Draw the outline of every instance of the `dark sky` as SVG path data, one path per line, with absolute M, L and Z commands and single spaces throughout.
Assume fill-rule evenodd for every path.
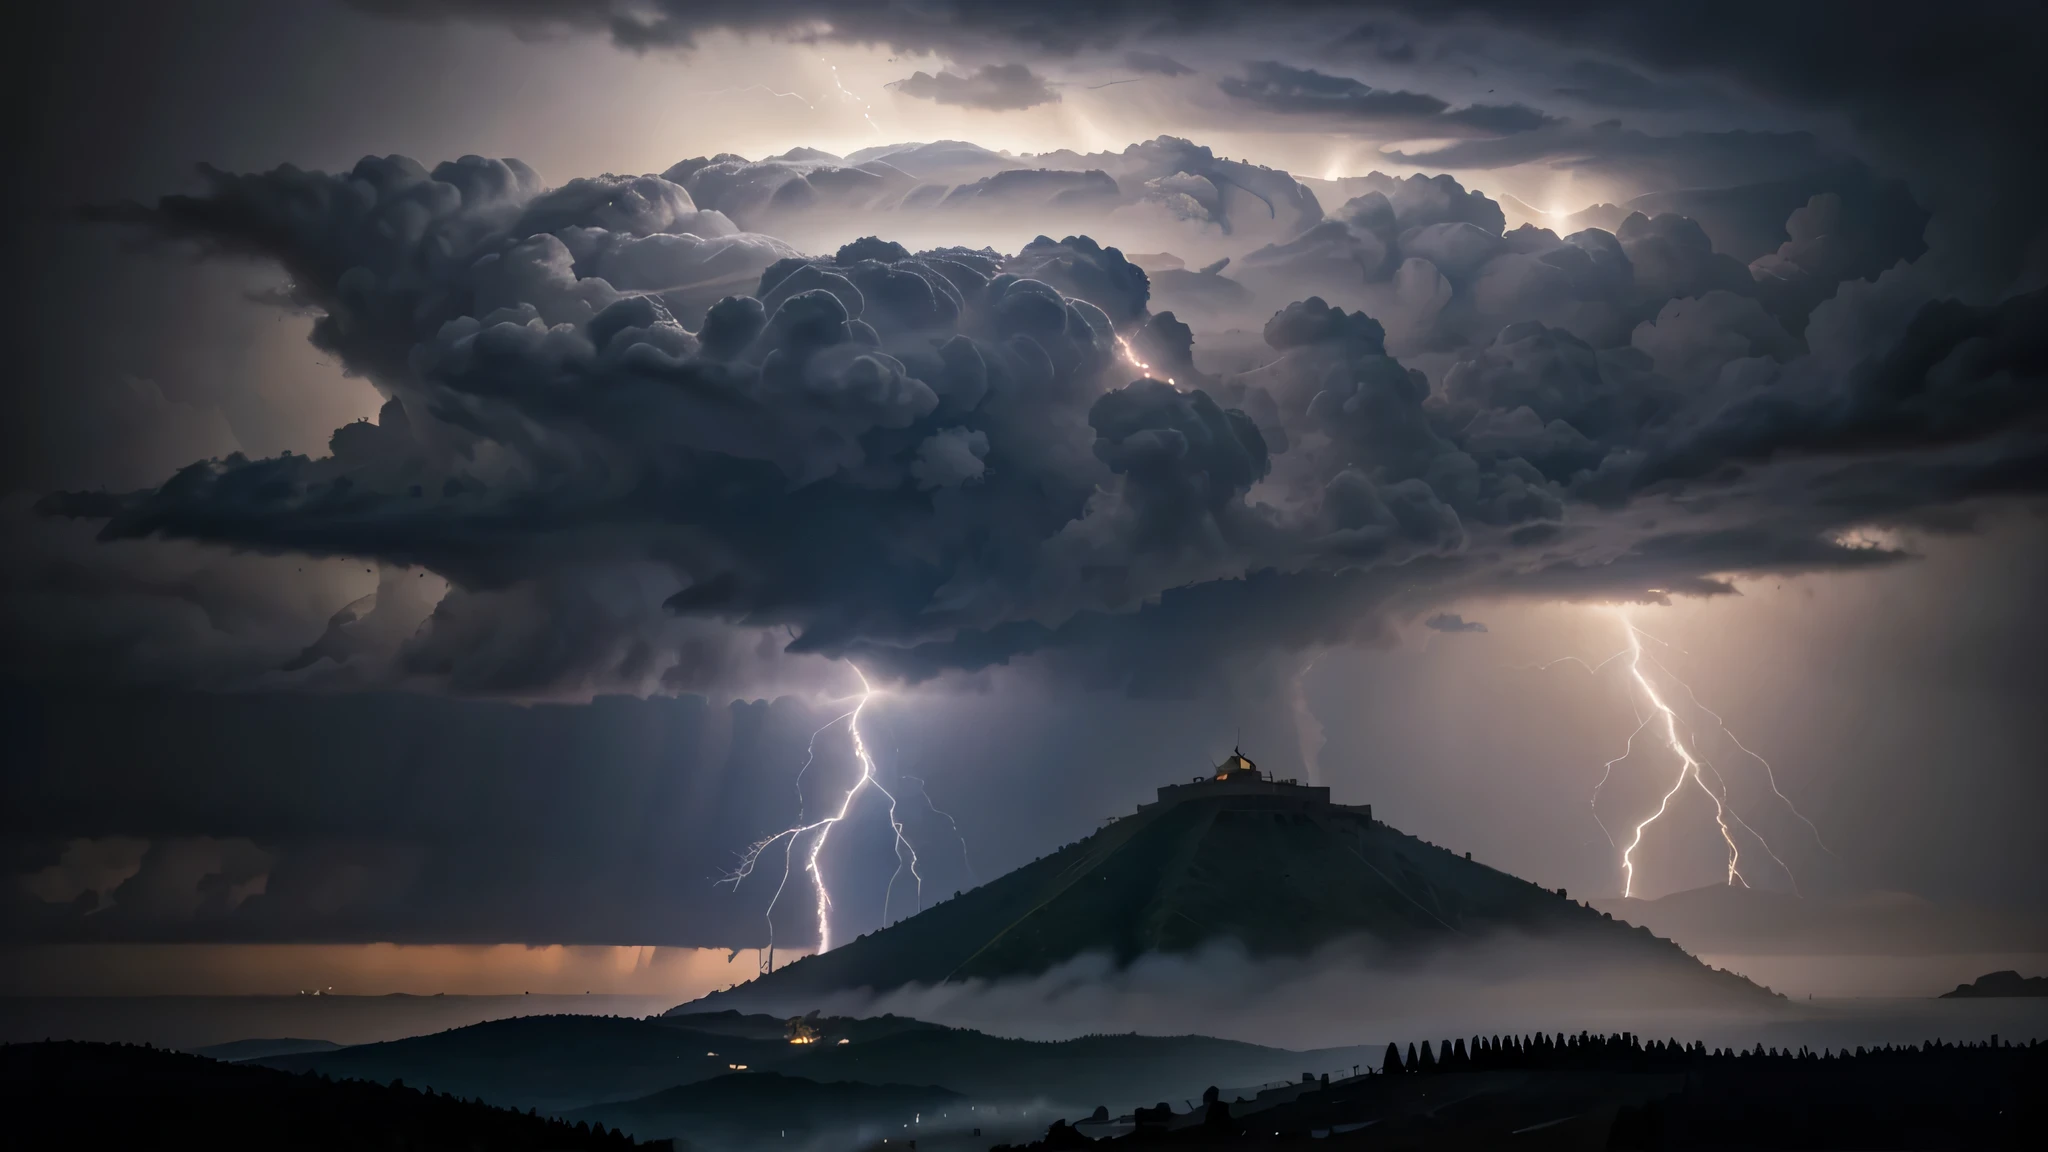
M 2048 237 L 2037 204 L 2047 142 L 2039 12 L 2013 5 L 1705 4 L 656 4 L 301 0 L 34 11 L 12 42 L 7 238 L 18 267 L 0 473 L 0 700 L 11 736 L 0 817 L 4 941 L 376 941 L 757 945 L 772 884 L 713 885 L 752 843 L 799 818 L 819 819 L 860 775 L 845 714 L 873 678 L 861 732 L 936 895 L 1039 856 L 1229 752 L 1323 783 L 1403 828 L 1551 886 L 1616 894 L 1629 831 L 1682 783 L 1633 858 L 1638 896 L 1723 880 L 1713 795 L 1734 813 L 1745 881 L 1824 894 L 1895 890 L 2033 919 L 2048 910 L 2040 682 L 2048 575 Z M 917 901 L 873 792 L 830 840 L 834 936 L 867 931 Z M 775 917 L 779 941 L 813 940 L 812 894 L 799 874 Z M 1693 783 L 1657 734 L 1659 700 L 1703 768 Z

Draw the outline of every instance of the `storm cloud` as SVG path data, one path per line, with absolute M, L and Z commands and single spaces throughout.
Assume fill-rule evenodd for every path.
M 1608 0 L 1534 6 L 1490 0 L 1447 3 L 1385 0 L 1374 8 L 1412 23 L 1412 34 L 1396 38 L 1401 61 L 1435 50 L 1454 31 L 1466 39 L 1481 32 L 1525 39 L 1501 53 L 1549 52 L 1563 68 L 1595 51 L 1640 74 L 1715 76 L 1778 104 L 1845 116 L 1890 173 L 1912 173 L 1939 210 L 1952 212 L 1943 240 L 1959 249 L 1952 275 L 1995 289 L 2008 288 L 2016 275 L 2041 276 L 2041 226 L 2031 204 L 2048 138 L 2048 83 L 2031 54 L 2042 33 L 2039 13 L 1987 1 L 1922 9 L 1877 21 L 1850 4 L 1806 4 L 1792 11 L 1764 0 L 1695 0 L 1649 8 Z M 1252 6 L 1217 3 L 1163 6 L 1152 0 L 1013 6 L 958 3 L 845 7 L 822 0 L 769 0 L 741 5 L 703 5 L 676 0 L 628 5 L 602 0 L 538 7 L 515 0 L 355 0 L 367 10 L 422 19 L 492 19 L 534 28 L 571 27 L 601 31 L 630 48 L 687 47 L 714 30 L 775 33 L 798 27 L 819 38 L 1013 59 L 1021 47 L 1055 59 L 1153 37 L 1237 36 L 1283 27 L 1328 40 L 1334 27 L 1356 28 L 1360 7 L 1340 0 L 1300 0 Z M 1564 85 L 1596 100 L 1643 100 L 1645 89 L 1595 65 L 1600 75 Z
M 1373 88 L 1358 80 L 1268 61 L 1247 62 L 1243 77 L 1226 77 L 1218 82 L 1219 89 L 1232 98 L 1260 110 L 1291 115 L 1311 115 L 1362 128 L 1401 133 L 1414 137 L 1460 135 L 1499 136 L 1532 131 L 1554 122 L 1551 118 L 1527 106 L 1477 104 L 1454 109 L 1444 100 L 1421 93 Z
M 1247 275 L 1296 291 L 1322 277 L 1389 321 L 1314 297 L 1285 302 L 1263 327 L 1268 360 L 1248 372 L 1202 375 L 1196 335 L 1149 305 L 1149 278 L 1111 245 L 1045 236 L 1012 255 L 861 240 L 828 257 L 780 256 L 741 293 L 702 308 L 703 246 L 723 242 L 762 262 L 787 246 L 744 232 L 667 177 L 594 177 L 547 191 L 521 163 L 468 157 L 430 169 L 403 158 L 368 158 L 350 172 L 208 173 L 209 191 L 98 213 L 146 235 L 274 260 L 292 274 L 296 305 L 318 311 L 312 338 L 390 396 L 378 420 L 337 429 L 327 455 L 198 461 L 152 491 L 52 495 L 44 513 L 104 520 L 102 539 L 170 538 L 431 571 L 452 588 L 390 653 L 384 679 L 488 693 L 694 689 L 795 658 L 848 658 L 912 680 L 1055 650 L 1120 654 L 1092 666 L 1099 683 L 1168 692 L 1241 654 L 1334 640 L 1383 610 L 1392 587 L 1641 596 L 1653 589 L 1716 590 L 1728 572 L 1870 564 L 1887 554 L 1838 542 L 1847 529 L 1975 498 L 2041 490 L 2040 293 L 1988 307 L 1932 300 L 1910 270 L 1852 283 L 1813 309 L 1804 342 L 1763 306 L 1751 274 L 1682 216 L 1630 217 L 1614 232 L 1505 231 L 1500 207 L 1445 177 L 1382 182 L 1291 243 L 1248 257 Z M 352 656 L 353 609 L 290 667 Z M 1194 609 L 1210 620 L 1200 651 L 1167 636 Z M 1389 348 L 1440 355 L 1438 383 Z
M 1059 95 L 1044 78 L 1021 63 L 984 65 L 965 76 L 942 70 L 935 75 L 920 71 L 890 87 L 905 95 L 941 104 L 995 111 L 1019 110 L 1059 101 Z

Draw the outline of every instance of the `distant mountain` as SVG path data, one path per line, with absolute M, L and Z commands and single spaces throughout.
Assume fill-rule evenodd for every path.
M 1962 999 L 1979 998 L 2048 997 L 2048 977 L 2022 978 L 2017 971 L 2008 970 L 1986 974 L 1973 983 L 1959 985 L 1954 991 L 1943 994 L 1940 998 Z
M 214 1150 L 403 1148 L 415 1150 L 624 1149 L 636 1146 L 631 1138 L 581 1124 L 527 1115 L 401 1085 L 336 1081 L 153 1048 L 74 1042 L 0 1046 L 0 1108 L 20 1148 L 112 1148 L 183 1147 Z
M 1534 884 L 1404 834 L 1373 818 L 1369 808 L 1331 804 L 1327 790 L 1268 780 L 1240 756 L 1208 776 L 1160 790 L 1159 800 L 1046 857 L 871 935 L 805 958 L 704 1003 L 771 995 L 785 1002 L 842 990 L 1034 975 L 1083 954 L 1102 953 L 1123 964 L 1149 952 L 1189 952 L 1218 939 L 1236 940 L 1254 955 L 1304 955 L 1334 941 L 1361 936 L 1395 950 L 1457 945 L 1508 931 L 1595 948 L 1633 970 L 1673 972 L 1705 996 L 1761 997 L 1763 991 L 1734 975 L 1712 972 L 1674 945 Z
M 959 1094 L 933 1085 L 872 1084 L 844 1081 L 825 1082 L 773 1072 L 736 1073 L 659 1092 L 636 1100 L 581 1109 L 567 1115 L 566 1119 L 623 1128 L 641 1139 L 675 1137 L 697 1145 L 747 1143 L 765 1136 L 786 1140 L 804 1140 L 820 1130 L 878 1127 L 894 1130 L 916 1123 L 918 1116 L 963 1100 Z
M 1945 907 L 1906 893 L 1873 892 L 1853 896 L 1803 898 L 1785 893 L 1717 884 L 1652 899 L 1594 900 L 1595 906 L 1629 923 L 1641 925 L 1699 954 L 1934 955 L 1962 953 L 2048 951 L 2048 929 L 2031 919 L 2000 915 L 1980 909 Z
M 233 1062 L 269 1057 L 337 1051 L 342 1045 L 320 1039 L 273 1038 L 251 1038 L 190 1049 L 194 1054 L 222 1061 Z

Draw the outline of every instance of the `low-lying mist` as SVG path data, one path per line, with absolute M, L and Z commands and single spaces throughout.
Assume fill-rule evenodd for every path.
M 1255 957 L 1233 940 L 1187 954 L 1148 954 L 1121 968 L 1104 954 L 1087 954 L 1028 979 L 913 985 L 882 992 L 863 989 L 797 1001 L 744 987 L 706 997 L 702 1007 L 796 1015 L 816 1009 L 829 1016 L 900 1015 L 1017 1038 L 1052 1041 L 1090 1033 L 1200 1034 L 1300 1050 L 1483 1034 L 1623 1032 L 1746 1047 L 1784 1037 L 1819 1045 L 1900 1043 L 1940 1034 L 2048 1035 L 2048 1007 L 2021 1002 L 1791 1000 L 1701 967 L 1649 967 L 1582 944 L 1506 934 L 1452 948 L 1396 955 L 1367 940 L 1342 940 L 1303 958 Z
M 885 992 L 862 990 L 797 1001 L 743 987 L 706 998 L 705 1006 L 792 1015 L 818 1008 L 828 1015 L 867 1016 L 890 1013 L 1021 1038 L 1051 1040 L 1093 1032 L 1196 1033 L 1288 1048 L 1317 1048 L 1429 1035 L 1623 1028 L 1648 1019 L 1772 1019 L 1782 1014 L 1784 1002 L 1767 991 L 1690 966 L 1653 967 L 1621 960 L 1608 950 L 1535 937 L 1503 935 L 1451 949 L 1394 953 L 1367 939 L 1342 940 L 1304 957 L 1257 957 L 1232 939 L 1186 954 L 1149 953 L 1121 968 L 1107 954 L 1089 953 L 1028 979 L 912 985 Z

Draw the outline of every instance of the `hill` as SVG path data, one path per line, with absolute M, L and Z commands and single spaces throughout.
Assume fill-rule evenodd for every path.
M 2048 997 L 2048 977 L 2021 977 L 2017 971 L 2005 970 L 1984 975 L 1974 982 L 1960 985 L 1954 991 L 1941 995 L 1943 999 L 2032 997 Z
M 1304 1053 L 1202 1036 L 1093 1035 L 1054 1043 L 1017 1040 L 894 1017 L 812 1020 L 818 1043 L 790 1044 L 781 1019 L 728 1012 L 646 1020 L 561 1016 L 520 1018 L 328 1053 L 282 1056 L 260 1061 L 273 1068 L 382 1082 L 396 1080 L 511 1106 L 559 1113 L 638 1100 L 673 1087 L 702 1083 L 738 1072 L 774 1072 L 819 1083 L 852 1082 L 870 1085 L 927 1085 L 983 1100 L 1147 1101 L 1184 1094 L 1190 1085 L 1295 1079 L 1301 1071 L 1359 1063 L 1370 1054 L 1348 1049 Z
M 198 1047 L 191 1050 L 193 1054 L 228 1062 L 237 1062 L 262 1058 L 337 1051 L 343 1046 L 326 1040 L 290 1038 L 252 1038 Z
M 582 1109 L 568 1115 L 567 1119 L 626 1129 L 641 1138 L 682 1138 L 694 1145 L 732 1146 L 762 1139 L 803 1140 L 822 1130 L 899 1129 L 917 1122 L 919 1116 L 963 1100 L 958 1094 L 932 1085 L 874 1084 L 844 1081 L 823 1082 L 774 1072 L 736 1073 L 669 1089 L 637 1100 Z
M 423 1036 L 334 1050 L 261 1059 L 268 1067 L 381 1082 L 395 1079 L 517 1108 L 560 1112 L 601 1102 L 630 1100 L 679 1084 L 726 1074 L 739 1065 L 755 1067 L 786 1056 L 788 1046 L 778 1034 L 773 1040 L 754 1040 L 615 1017 L 541 1016 L 498 1020 Z
M 154 1048 L 77 1042 L 48 1042 L 0 1046 L 0 1104 L 21 1147 L 113 1148 L 181 1146 L 214 1149 L 535 1149 L 626 1149 L 636 1145 L 629 1137 L 580 1124 L 533 1116 L 398 1085 L 336 1081 Z
M 1147 952 L 1189 952 L 1219 939 L 1235 940 L 1255 956 L 1301 956 L 1336 941 L 1360 937 L 1395 951 L 1458 945 L 1510 933 L 1580 944 L 1635 970 L 1676 973 L 1706 997 L 1761 997 L 1764 993 L 1739 977 L 1710 971 L 1671 943 L 1547 889 L 1415 838 L 1373 819 L 1370 808 L 1331 804 L 1326 790 L 1266 779 L 1243 757 L 1233 757 L 1211 778 L 1160 789 L 1160 799 L 1037 861 L 895 924 L 706 999 L 705 1004 L 771 997 L 788 1003 L 834 991 L 1034 975 L 1086 953 L 1105 953 L 1122 965 Z
M 1110 1148 L 1323 1146 L 1365 1149 L 1476 1148 L 1618 1149 L 2017 1148 L 2040 1146 L 2048 1125 L 2043 1082 L 2048 1073 L 2048 1046 L 1997 1041 L 1848 1051 L 1735 1050 L 1585 1033 L 1462 1039 L 1436 1060 L 1424 1043 L 1422 1061 L 1387 1058 L 1380 1072 L 1265 1091 L 1250 1099 L 1221 1095 L 1189 1110 L 1144 1108 L 1116 1123 L 1054 1124 L 1042 1141 L 998 1152 L 1070 1152 L 1098 1132 Z

